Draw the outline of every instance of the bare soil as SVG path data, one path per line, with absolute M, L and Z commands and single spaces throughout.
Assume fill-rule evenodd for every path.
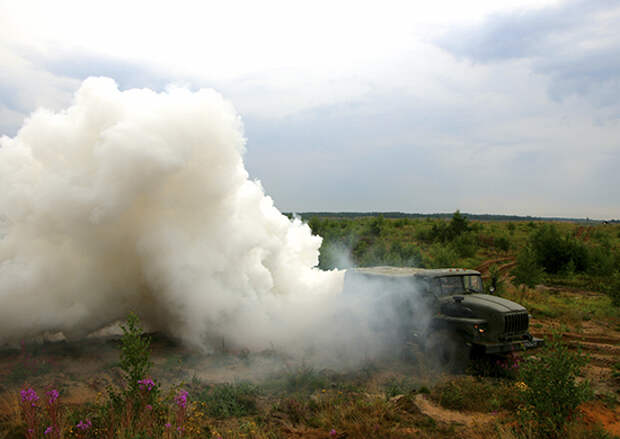
M 107 386 L 121 384 L 121 375 L 119 367 L 119 337 L 103 337 L 71 343 L 62 341 L 32 345 L 16 349 L 0 349 L 0 412 L 6 414 L 16 412 L 16 399 L 20 389 L 30 385 L 39 389 L 58 388 L 65 404 L 80 404 L 102 398 Z M 242 380 L 261 382 L 276 374 L 290 371 L 293 366 L 290 360 L 272 353 L 220 352 L 208 355 L 193 352 L 165 338 L 156 336 L 152 342 L 153 375 L 159 379 L 164 388 L 195 379 L 209 383 L 232 382 Z M 590 359 L 582 379 L 589 379 L 598 398 L 582 406 L 584 423 L 599 423 L 611 434 L 620 436 L 620 407 L 617 403 L 620 393 L 620 381 L 615 366 L 620 360 L 620 333 L 617 327 L 598 321 L 583 321 L 578 331 L 566 331 L 561 334 L 571 348 L 588 354 Z M 461 412 L 442 408 L 421 393 L 414 400 L 421 413 L 432 418 L 438 423 L 450 424 L 473 432 L 489 430 L 502 414 Z M 392 366 L 383 366 L 377 370 L 369 372 L 367 384 L 371 391 L 381 391 L 380 384 L 391 377 L 406 377 L 413 369 L 395 361 Z M 559 322 L 550 319 L 537 321 L 531 328 L 532 335 L 549 339 L 556 330 L 564 328 Z M 290 437 L 324 437 L 324 432 L 306 427 L 287 426 Z M 502 268 L 512 264 L 510 257 L 485 262 L 486 269 L 493 263 L 503 263 Z M 434 378 L 426 375 L 423 380 L 430 385 Z M 404 432 L 415 437 L 416 431 Z

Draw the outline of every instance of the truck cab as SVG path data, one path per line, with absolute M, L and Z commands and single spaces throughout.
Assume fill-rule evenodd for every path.
M 383 283 L 387 289 L 398 287 L 402 292 L 398 296 L 401 302 L 396 302 L 407 338 L 421 345 L 426 353 L 442 364 L 458 369 L 468 362 L 473 354 L 491 354 L 500 355 L 535 348 L 542 345 L 544 341 L 529 334 L 529 314 L 521 304 L 493 295 L 485 294 L 480 272 L 461 268 L 433 269 L 421 269 L 405 267 L 369 267 L 348 270 L 345 276 L 345 288 L 350 283 L 368 282 Z

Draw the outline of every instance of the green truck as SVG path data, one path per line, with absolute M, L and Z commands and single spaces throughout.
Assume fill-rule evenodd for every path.
M 397 292 L 391 298 L 392 305 L 396 312 L 399 327 L 405 343 L 420 346 L 425 355 L 446 368 L 456 370 L 464 368 L 473 355 L 500 355 L 540 347 L 544 341 L 529 334 L 528 329 L 530 316 L 524 307 L 512 301 L 490 294 L 485 294 L 481 275 L 478 271 L 458 268 L 440 269 L 423 269 L 404 267 L 369 267 L 346 270 L 345 284 L 358 289 L 366 285 L 374 285 L 377 290 Z

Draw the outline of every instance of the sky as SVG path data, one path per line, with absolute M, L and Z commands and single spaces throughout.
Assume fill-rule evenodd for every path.
M 66 108 L 83 80 L 93 75 L 113 78 L 121 89 L 148 88 L 160 91 L 171 85 L 215 89 L 233 104 L 242 117 L 247 141 L 244 161 L 252 179 L 259 180 L 278 208 L 285 212 L 341 211 L 463 212 L 620 219 L 620 2 L 615 0 L 523 1 L 316 1 L 120 2 L 0 0 L 0 135 L 15 136 L 26 117 L 41 106 L 56 111 Z

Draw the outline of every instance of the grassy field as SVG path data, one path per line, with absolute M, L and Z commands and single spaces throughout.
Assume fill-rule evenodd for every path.
M 274 351 L 258 352 L 218 352 L 200 355 L 155 334 L 149 344 L 135 321 L 122 338 L 25 345 L 18 349 L 0 351 L 0 438 L 181 438 L 415 438 L 532 438 L 537 437 L 610 438 L 620 434 L 620 332 L 618 305 L 620 254 L 620 224 L 471 221 L 456 212 L 452 219 L 308 218 L 312 230 L 324 237 L 319 265 L 324 269 L 379 265 L 478 268 L 483 274 L 487 287 L 494 280 L 498 294 L 525 305 L 533 316 L 531 331 L 548 339 L 548 348 L 529 355 L 475 361 L 466 375 L 446 375 L 435 372 L 422 356 L 414 359 L 390 358 L 370 359 L 356 370 L 340 371 L 313 368 Z

